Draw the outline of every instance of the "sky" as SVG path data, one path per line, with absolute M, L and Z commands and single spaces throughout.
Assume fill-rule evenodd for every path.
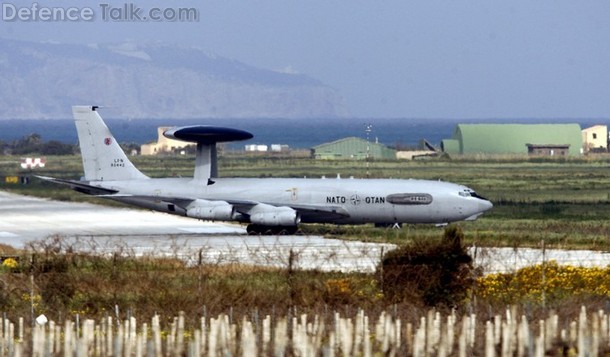
M 521 118 L 610 118 L 610 0 L 575 1 L 555 0 L 446 0 L 244 0 L 116 1 L 48 0 L 39 2 L 39 6 L 56 7 L 91 7 L 96 15 L 92 21 L 6 21 L 7 6 L 32 8 L 34 1 L 0 0 L 3 5 L 3 18 L 0 22 L 0 37 L 33 41 L 56 41 L 65 43 L 158 42 L 195 46 L 211 53 L 267 69 L 308 74 L 343 94 L 352 117 L 375 118 L 446 118 L 450 119 Z M 103 3 L 119 8 L 132 4 L 147 11 L 155 7 L 165 8 L 192 7 L 198 10 L 200 20 L 192 22 L 162 22 L 104 21 L 101 17 Z

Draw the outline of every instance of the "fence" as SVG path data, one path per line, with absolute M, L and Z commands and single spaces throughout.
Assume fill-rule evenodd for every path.
M 35 250 L 43 250 L 55 240 L 61 239 L 61 246 L 65 249 L 87 253 L 111 255 L 117 253 L 134 256 L 170 257 L 179 259 L 190 265 L 239 263 L 275 267 L 287 267 L 289 255 L 294 254 L 297 258 L 294 262 L 296 269 L 316 269 L 324 271 L 363 272 L 374 272 L 385 253 L 396 248 L 395 244 L 381 243 L 369 243 L 328 239 L 318 236 L 271 236 L 207 235 L 177 235 L 158 239 L 111 235 L 91 237 L 82 236 L 69 237 L 55 236 L 28 244 Z M 582 267 L 605 267 L 610 265 L 610 253 L 604 251 L 553 249 L 552 247 L 543 249 L 520 247 L 481 247 L 473 246 L 468 249 L 476 265 L 484 274 L 495 273 L 510 273 L 525 267 L 544 263 L 552 260 L 561 265 L 568 265 Z

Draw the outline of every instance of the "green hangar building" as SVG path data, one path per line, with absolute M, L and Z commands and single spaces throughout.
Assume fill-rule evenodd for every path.
M 396 151 L 376 142 L 372 142 L 356 137 L 349 137 L 331 142 L 319 145 L 312 148 L 312 156 L 316 159 L 339 160 L 354 159 L 359 160 L 363 160 L 367 158 L 367 151 L 370 158 L 385 160 L 389 159 L 394 160 L 396 159 Z
M 580 155 L 582 151 L 582 137 L 580 124 L 458 124 L 455 129 L 452 138 L 442 140 L 441 145 L 442 151 L 451 154 L 522 154 L 555 156 Z

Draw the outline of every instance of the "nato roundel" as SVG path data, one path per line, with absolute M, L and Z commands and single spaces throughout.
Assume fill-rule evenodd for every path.
M 168 138 L 173 139 L 190 142 L 209 144 L 220 142 L 240 141 L 253 138 L 252 134 L 246 131 L 230 128 L 213 126 L 200 125 L 196 126 L 190 126 L 173 128 L 164 132 L 163 135 Z

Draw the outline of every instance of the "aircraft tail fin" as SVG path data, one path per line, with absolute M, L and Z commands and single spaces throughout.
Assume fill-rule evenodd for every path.
M 114 138 L 110 131 L 97 111 L 98 107 L 94 106 L 73 106 L 72 109 L 77 130 L 85 175 L 85 180 L 90 181 L 104 181 L 121 180 L 144 179 L 148 177 L 143 174 L 133 165 Z

